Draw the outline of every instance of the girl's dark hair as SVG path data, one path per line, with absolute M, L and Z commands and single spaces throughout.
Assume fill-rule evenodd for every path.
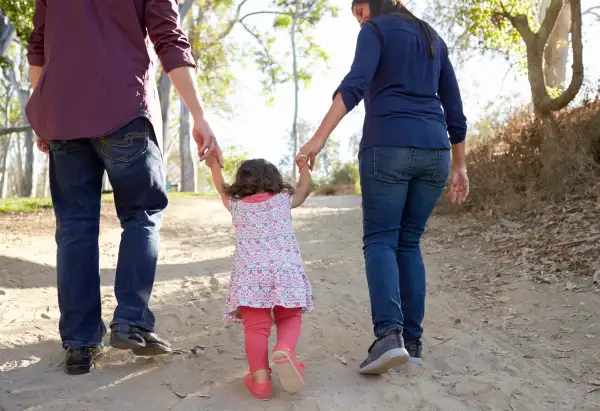
M 278 194 L 284 192 L 291 194 L 295 192 L 294 188 L 283 180 L 282 176 L 276 166 L 269 162 L 263 159 L 253 159 L 242 162 L 236 174 L 235 181 L 232 185 L 224 184 L 225 193 L 230 197 L 235 198 L 242 198 L 261 193 Z
M 363 4 L 368 3 L 369 5 L 371 17 L 378 17 L 378 16 L 391 14 L 410 19 L 420 25 L 428 40 L 429 46 L 429 52 L 430 58 L 434 58 L 436 53 L 435 44 L 435 38 L 438 36 L 435 30 L 426 22 L 416 17 L 409 11 L 401 0 L 352 0 L 352 7 L 357 4 Z

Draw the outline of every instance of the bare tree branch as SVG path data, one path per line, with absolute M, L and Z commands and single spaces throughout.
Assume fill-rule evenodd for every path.
M 590 15 L 594 16 L 596 20 L 600 20 L 600 6 L 593 6 L 589 8 L 582 12 L 582 16 Z
M 290 15 L 291 17 L 291 14 L 278 11 L 263 10 L 263 11 L 252 12 L 245 15 L 239 19 L 240 24 L 241 23 L 247 18 L 258 15 L 263 15 L 267 14 L 276 15 Z
M 565 4 L 564 0 L 552 0 L 546 11 L 545 17 L 537 34 L 538 39 L 542 48 L 544 48 L 555 26 L 559 16 Z
M 27 125 L 25 126 L 4 127 L 0 127 L 0 136 L 8 135 L 8 134 L 24 132 L 31 129 L 31 125 Z
M 514 16 L 510 14 L 503 14 L 511 23 L 519 33 L 523 39 L 527 47 L 535 47 L 537 44 L 536 40 L 536 36 L 531 29 L 526 15 L 518 15 Z
M 248 0 L 241 1 L 236 10 L 235 17 L 231 19 L 227 26 L 217 37 L 214 41 L 205 45 L 205 48 L 211 48 L 217 44 L 230 34 L 234 27 L 236 23 L 240 22 L 241 23 L 243 19 L 250 15 L 243 16 L 245 17 L 240 18 L 242 7 L 246 4 Z

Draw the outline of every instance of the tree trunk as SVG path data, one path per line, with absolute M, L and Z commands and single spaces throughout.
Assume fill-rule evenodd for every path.
M 169 122 L 168 122 L 171 99 L 171 91 L 172 85 L 168 76 L 163 70 L 159 78 L 158 92 L 161 110 L 163 133 L 163 164 L 166 171 L 168 167 L 168 156 L 166 151 L 168 146 L 169 126 Z
M 34 136 L 33 131 L 29 130 L 24 133 L 25 153 L 25 160 L 24 165 L 23 172 L 20 185 L 19 194 L 22 197 L 29 197 L 35 194 L 33 187 L 34 149 Z
M 567 1 L 557 20 L 545 50 L 545 66 L 544 71 L 547 88 L 558 89 L 563 90 L 566 86 L 566 79 L 567 65 L 569 50 L 569 36 L 571 29 L 571 7 Z
M 0 14 L 0 57 L 5 55 L 16 33 L 14 27 L 6 17 Z
M 167 74 L 162 70 L 159 78 L 158 89 L 158 93 L 161 109 L 161 114 L 163 125 L 163 150 L 165 151 L 163 154 L 163 163 L 165 171 L 165 177 L 167 176 L 168 162 L 168 156 L 166 151 L 168 146 L 168 138 L 169 124 L 168 120 L 171 101 L 171 93 L 172 85 Z M 191 8 L 195 0 L 186 0 L 179 6 L 180 22 L 184 20 Z
M 44 165 L 42 173 L 42 179 L 43 179 L 41 195 L 46 198 L 49 197 L 50 192 L 49 187 L 49 161 L 48 157 L 45 157 Z
M 2 173 L 0 177 L 0 198 L 5 199 L 8 195 L 8 176 L 10 153 L 11 144 L 12 136 L 9 135 L 4 138 L 3 153 L 1 161 L 1 167 Z
M 294 111 L 291 137 L 292 141 L 293 152 L 291 153 L 292 159 L 291 163 L 292 165 L 292 177 L 295 183 L 297 179 L 297 173 L 295 159 L 298 149 L 298 124 L 299 98 L 299 84 L 297 60 L 296 37 L 296 31 L 298 16 L 298 11 L 300 7 L 299 0 L 295 0 L 295 8 L 293 21 L 290 30 L 291 44 L 292 48 L 293 70 L 294 94 Z
M 194 164 L 191 149 L 191 134 L 190 113 L 182 99 L 181 104 L 180 138 L 181 175 L 181 191 L 186 192 L 194 192 L 195 188 L 195 175 Z

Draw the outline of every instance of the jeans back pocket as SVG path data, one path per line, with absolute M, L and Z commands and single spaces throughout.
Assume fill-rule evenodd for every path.
M 134 120 L 112 134 L 108 136 L 100 138 L 101 148 L 101 153 L 108 158 L 121 162 L 129 162 L 134 160 L 142 155 L 148 150 L 149 136 L 149 121 L 144 118 L 139 118 Z
M 373 155 L 374 167 L 373 166 L 374 177 L 384 182 L 397 183 L 405 181 L 410 178 L 413 171 L 415 157 L 417 149 L 413 148 L 376 146 L 373 151 Z

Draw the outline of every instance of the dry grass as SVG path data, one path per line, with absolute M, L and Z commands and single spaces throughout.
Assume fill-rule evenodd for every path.
M 483 211 L 496 210 L 513 213 L 520 211 L 531 212 L 550 203 L 560 202 L 572 196 L 598 195 L 596 183 L 600 178 L 600 101 L 597 99 L 582 106 L 562 112 L 556 119 L 562 136 L 559 141 L 548 142 L 543 140 L 540 128 L 531 115 L 524 111 L 514 113 L 506 125 L 490 138 L 472 141 L 468 156 L 471 185 L 471 193 L 468 203 L 469 209 L 473 211 Z
M 505 262 L 513 267 L 524 267 L 534 281 L 545 283 L 564 282 L 567 290 L 587 290 L 600 286 L 600 222 L 597 217 L 600 210 L 600 101 L 598 98 L 579 107 L 561 113 L 556 119 L 562 136 L 558 141 L 544 141 L 539 126 L 529 114 L 523 111 L 514 114 L 505 126 L 492 137 L 472 142 L 468 156 L 471 193 L 466 208 L 448 207 L 443 200 L 437 210 L 443 213 L 460 211 L 466 219 L 476 220 L 480 226 L 477 230 L 456 234 L 460 236 L 476 236 L 489 246 L 489 251 L 497 256 L 499 262 Z

